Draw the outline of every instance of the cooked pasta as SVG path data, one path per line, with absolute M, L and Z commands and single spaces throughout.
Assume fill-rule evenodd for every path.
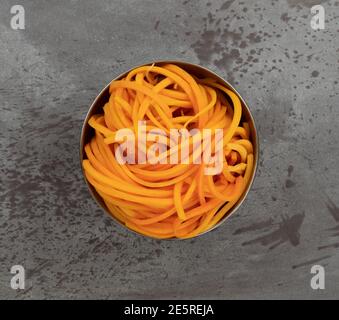
M 111 82 L 109 89 L 110 96 L 103 108 L 103 113 L 92 116 L 87 123 L 94 129 L 95 134 L 85 146 L 86 159 L 83 160 L 83 168 L 87 180 L 102 198 L 111 214 L 129 228 L 139 233 L 159 239 L 172 238 L 190 238 L 209 230 L 225 217 L 244 192 L 252 176 L 254 166 L 253 148 L 249 124 L 242 121 L 242 104 L 236 93 L 211 78 L 198 78 L 175 64 L 153 65 L 135 68 L 123 78 Z M 217 129 L 222 133 L 221 148 L 222 163 L 220 172 L 212 175 L 205 172 L 212 165 L 208 162 L 197 162 L 206 151 L 206 147 L 196 148 L 193 134 L 186 139 L 180 138 L 175 141 L 167 135 L 162 145 L 164 149 L 153 150 L 156 139 L 141 142 L 140 123 L 144 123 L 146 136 L 151 137 L 155 129 L 170 134 L 172 129 L 183 130 L 201 130 L 210 129 L 211 135 L 210 156 L 217 155 Z M 132 147 L 137 155 L 132 163 L 126 162 L 122 164 L 117 157 L 117 150 L 126 140 L 117 139 L 119 131 L 127 129 L 135 135 L 136 143 Z M 183 158 L 184 143 L 188 151 L 184 162 L 174 163 L 170 159 L 179 155 Z M 150 154 L 159 162 L 139 161 L 142 157 Z M 145 153 L 138 152 L 141 144 Z

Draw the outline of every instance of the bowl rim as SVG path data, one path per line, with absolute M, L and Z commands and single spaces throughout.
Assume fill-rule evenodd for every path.
M 80 138 L 80 144 L 79 157 L 81 170 L 83 178 L 92 197 L 100 208 L 118 225 L 122 228 L 139 236 L 161 241 L 186 240 L 191 240 L 204 235 L 218 228 L 238 210 L 245 200 L 252 186 L 257 173 L 259 157 L 259 137 L 258 132 L 253 115 L 246 102 L 237 90 L 225 79 L 215 72 L 207 68 L 197 64 L 181 60 L 153 60 L 153 61 L 140 64 L 130 68 L 112 79 L 98 94 L 90 105 L 82 124 Z M 243 116 L 244 107 L 251 123 L 254 135 L 252 139 L 254 150 L 254 159 L 252 173 L 250 180 L 245 190 L 238 200 L 225 216 L 216 224 L 209 229 L 190 238 L 171 238 L 161 239 L 140 233 L 130 228 L 110 213 L 107 207 L 99 200 L 101 198 L 87 180 L 85 174 L 82 163 L 84 158 L 85 136 L 85 131 L 89 125 L 88 122 L 92 114 L 93 109 L 98 108 L 97 103 L 109 88 L 111 82 L 121 79 L 134 69 L 144 66 L 148 66 L 153 64 L 157 65 L 162 64 L 174 64 L 180 66 L 180 67 L 187 66 L 198 69 L 205 73 L 209 73 L 213 78 L 217 79 L 219 83 L 225 85 L 235 93 L 236 93 L 241 102 Z M 103 109 L 103 105 L 98 107 Z

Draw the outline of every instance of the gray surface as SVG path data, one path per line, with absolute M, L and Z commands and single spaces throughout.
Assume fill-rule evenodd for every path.
M 132 1 L 21 1 L 26 10 L 26 30 L 14 31 L 10 28 L 10 9 L 17 1 L 2 0 L 0 6 L 0 175 L 0 298 L 313 298 L 339 298 L 339 172 L 336 166 L 339 158 L 338 105 L 339 8 L 338 1 L 277 0 L 269 1 Z M 82 178 L 78 158 L 78 144 L 81 125 L 90 103 L 105 84 L 118 74 L 136 65 L 154 59 L 179 59 L 201 64 L 227 78 L 242 94 L 253 112 L 259 129 L 261 148 L 259 169 L 253 188 L 240 210 L 226 223 L 215 231 L 194 240 L 169 242 L 155 241 L 132 234 L 118 226 L 98 208 L 90 197 Z M 21 263 L 27 270 L 27 289 L 18 293 L 10 288 L 10 266 Z M 326 11 L 326 30 L 313 31 L 310 26 L 310 6 L 321 1 Z M 310 288 L 310 266 L 316 263 L 322 264 L 326 271 L 326 290 L 316 292 Z

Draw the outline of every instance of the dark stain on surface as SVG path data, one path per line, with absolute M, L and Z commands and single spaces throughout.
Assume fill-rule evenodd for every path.
M 313 71 L 311 74 L 312 77 L 318 77 L 319 73 L 318 71 Z
M 200 39 L 194 44 L 192 46 L 196 53 L 199 60 L 204 63 L 208 63 L 210 61 L 214 51 L 216 32 L 217 31 L 210 30 L 206 30 L 200 35 Z
M 213 16 L 211 12 L 209 12 L 207 16 L 207 20 L 209 24 L 211 24 L 215 21 L 215 17 Z
M 337 226 L 327 229 L 330 231 L 334 231 L 339 232 L 339 225 L 335 225 Z
M 157 30 L 160 22 L 161 21 L 157 20 L 154 26 L 154 29 Z
M 288 242 L 292 245 L 295 246 L 299 245 L 300 241 L 300 229 L 302 224 L 305 217 L 304 213 L 300 214 L 297 214 L 290 217 L 283 216 L 278 229 L 272 232 L 249 241 L 247 241 L 242 244 L 243 246 L 255 244 L 260 244 L 264 246 L 269 246 L 269 250 L 273 249 L 286 242 Z
M 314 259 L 303 262 L 292 266 L 292 269 L 296 269 L 304 266 L 312 265 L 321 261 L 327 259 L 331 257 L 330 255 L 325 255 L 327 256 L 324 256 Z
M 333 232 L 335 232 L 330 236 L 335 237 L 339 236 L 339 225 L 337 225 L 334 227 L 327 230 Z
M 243 49 L 247 47 L 247 42 L 246 41 L 242 41 L 239 46 L 239 47 Z
M 162 254 L 164 252 L 160 249 L 155 249 L 155 253 L 158 259 Z
M 235 0 L 230 0 L 228 1 L 227 1 L 224 3 L 223 4 L 220 8 L 220 10 L 227 10 L 232 4 Z
M 252 33 L 250 33 L 247 37 L 248 40 L 249 38 L 249 42 L 252 44 L 261 42 L 261 37 L 254 32 Z
M 288 177 L 291 177 L 292 173 L 294 169 L 293 165 L 289 165 L 288 170 Z
M 318 250 L 328 249 L 329 248 L 337 248 L 339 247 L 339 243 L 332 243 L 332 244 L 321 246 L 318 247 Z
M 288 5 L 291 7 L 301 6 L 308 7 L 312 7 L 312 6 L 326 2 L 326 0 L 287 0 Z
M 214 64 L 218 67 L 222 69 L 226 69 L 228 65 L 232 64 L 233 61 L 240 57 L 240 53 L 238 49 L 233 49 L 229 52 L 225 52 L 223 53 L 221 58 L 219 59 L 214 60 Z
M 239 27 L 238 31 L 233 31 L 226 29 L 225 29 L 221 35 L 221 39 L 225 39 L 226 40 L 232 44 L 232 46 L 237 46 L 242 38 L 244 31 L 242 27 Z
M 326 230 L 331 232 L 329 236 L 331 239 L 336 238 L 336 241 L 337 241 L 337 237 L 339 237 L 339 209 L 335 203 L 327 196 L 327 201 L 326 206 L 331 215 L 337 223 L 334 227 L 330 228 Z M 332 239 L 331 242 L 333 243 L 325 244 L 327 245 L 318 246 L 318 250 L 328 249 L 333 248 L 339 248 L 339 242 L 335 242 L 334 243 Z
M 283 13 L 280 18 L 281 20 L 287 23 L 288 23 L 288 21 L 292 18 L 288 17 L 288 13 Z
M 26 273 L 26 277 L 29 278 L 31 278 L 34 274 L 39 273 L 40 273 L 40 271 L 46 268 L 51 265 L 53 265 L 54 261 L 47 259 L 43 259 L 45 260 L 32 270 L 28 270 Z
M 28 292 L 29 294 L 32 290 L 33 286 L 32 286 L 28 288 L 23 290 L 19 290 L 17 296 L 16 294 L 16 299 L 23 299 L 23 297 L 26 297 Z
M 336 222 L 339 222 L 339 209 L 333 201 L 329 198 L 328 199 L 328 204 L 327 202 L 326 206 L 328 210 L 331 214 L 333 218 L 334 218 Z
M 256 223 L 253 224 L 248 226 L 237 229 L 233 234 L 236 235 L 247 232 L 252 231 L 254 231 L 267 228 L 273 225 L 273 219 L 271 218 L 267 220 L 266 220 Z
M 285 183 L 285 187 L 287 188 L 291 188 L 295 186 L 295 182 L 289 179 L 287 179 Z

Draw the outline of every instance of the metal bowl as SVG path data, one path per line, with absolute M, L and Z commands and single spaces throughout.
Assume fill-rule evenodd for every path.
M 249 108 L 244 100 L 234 87 L 224 79 L 208 69 L 195 64 L 179 61 L 155 61 L 150 63 L 146 63 L 132 68 L 116 77 L 112 81 L 121 79 L 127 75 L 132 70 L 139 67 L 154 64 L 159 66 L 170 63 L 177 65 L 190 73 L 199 77 L 207 77 L 216 79 L 220 83 L 236 93 L 240 100 L 242 105 L 242 121 L 245 121 L 249 123 L 251 138 L 254 150 L 254 161 L 252 174 L 249 183 L 240 198 L 224 217 L 213 227 L 210 229 L 197 235 L 197 237 L 207 233 L 217 228 L 223 223 L 240 207 L 247 195 L 252 185 L 256 173 L 258 160 L 259 148 L 258 135 L 254 120 Z M 84 121 L 81 132 L 80 145 L 80 164 L 84 179 L 88 187 L 91 194 L 99 206 L 112 218 L 120 225 L 136 234 L 153 239 L 162 240 L 160 239 L 151 237 L 137 232 L 129 228 L 118 219 L 110 213 L 103 200 L 93 187 L 90 184 L 85 177 L 84 171 L 82 166 L 82 162 L 85 156 L 84 147 L 94 135 L 94 129 L 89 126 L 88 122 L 92 115 L 103 112 L 103 107 L 109 98 L 109 87 L 110 83 L 109 82 L 101 92 L 100 92 L 91 105 Z M 163 240 L 183 240 L 185 239 L 173 238 Z

